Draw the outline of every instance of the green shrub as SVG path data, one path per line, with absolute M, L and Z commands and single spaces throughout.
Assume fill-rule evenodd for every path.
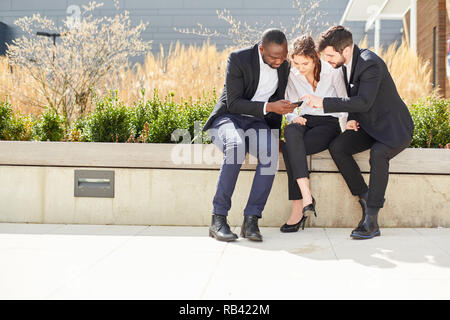
M 56 111 L 50 108 L 46 108 L 46 109 L 39 117 L 34 127 L 34 131 L 37 139 L 41 141 L 62 141 L 64 137 L 64 125 L 66 121 L 64 117 L 57 114 Z
M 142 98 L 131 110 L 131 120 L 132 131 L 134 134 L 134 138 L 132 142 L 149 142 L 149 130 L 150 124 L 154 118 L 152 115 L 152 106 L 151 101 L 146 101 Z M 145 91 L 143 88 L 141 91 L 143 97 L 145 95 Z
M 21 140 L 25 141 L 33 139 L 34 133 L 33 133 L 35 121 L 31 115 L 23 116 L 19 114 L 14 113 L 11 106 L 8 101 L 0 102 L 0 140 Z
M 201 133 L 201 128 L 209 116 L 215 104 L 215 98 L 213 99 L 206 97 L 197 101 L 190 100 L 189 102 L 175 103 L 173 99 L 175 94 L 173 92 L 166 96 L 163 102 L 160 98 L 156 89 L 152 99 L 147 101 L 141 100 L 138 103 L 132 110 L 132 117 L 131 122 L 133 127 L 134 137 L 134 141 L 154 143 L 172 143 L 172 134 L 178 129 L 187 130 L 190 134 L 191 140 L 194 139 L 194 133 Z M 206 133 L 202 133 L 204 141 L 209 139 Z M 197 121 L 197 128 L 194 127 Z
M 150 114 L 150 118 L 151 120 L 149 128 L 149 142 L 154 143 L 170 143 L 172 134 L 176 129 L 184 127 L 183 126 L 182 116 L 180 114 L 179 107 L 172 101 L 168 101 L 162 102 L 154 98 L 151 103 Z
M 68 141 L 75 142 L 84 142 L 88 141 L 86 134 L 87 119 L 83 117 L 77 119 L 72 122 L 68 138 Z
M 87 117 L 85 125 L 85 133 L 87 141 L 96 142 L 126 142 L 133 133 L 132 131 L 131 118 L 131 113 L 127 107 L 117 99 L 117 92 L 110 92 L 110 94 L 100 99 L 94 96 L 95 108 L 94 112 Z
M 150 124 L 152 121 L 150 114 L 150 110 L 152 106 L 151 106 L 149 102 L 140 101 L 131 111 L 131 120 L 132 130 L 136 139 L 143 135 L 144 128 L 146 123 Z M 142 142 L 149 142 L 147 137 L 146 141 Z
M 410 110 L 415 126 L 413 140 L 410 145 L 410 147 L 419 148 L 441 148 L 450 142 L 450 99 L 445 99 L 434 96 L 430 96 L 417 102 L 411 106 Z
M 28 141 L 33 140 L 34 136 L 34 128 L 36 121 L 32 115 L 23 116 L 17 114 L 12 116 L 9 123 L 8 128 L 5 133 L 6 138 L 7 140 L 24 141 Z
M 9 128 L 9 126 L 13 112 L 12 108 L 9 102 L 7 101 L 3 101 L 5 102 L 0 102 L 0 139 L 3 140 L 7 140 L 7 131 Z
M 194 101 L 192 100 L 184 102 L 180 109 L 181 124 L 181 128 L 188 130 L 192 140 L 201 141 L 204 143 L 211 143 L 211 139 L 207 133 L 201 131 L 213 109 L 215 104 L 215 98 L 211 100 L 203 98 L 205 99 Z

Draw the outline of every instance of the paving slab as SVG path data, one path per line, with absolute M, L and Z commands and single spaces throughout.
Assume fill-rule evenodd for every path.
M 351 228 L 307 228 L 296 233 L 284 234 L 277 228 L 261 228 L 264 242 L 253 242 L 242 238 L 230 243 L 220 242 L 208 236 L 208 227 L 137 226 L 23 224 L 2 223 L 0 230 L 0 299 L 221 299 L 275 299 L 450 299 L 450 228 L 381 228 L 382 236 L 369 240 L 353 240 L 349 237 Z M 239 235 L 240 226 L 232 229 Z

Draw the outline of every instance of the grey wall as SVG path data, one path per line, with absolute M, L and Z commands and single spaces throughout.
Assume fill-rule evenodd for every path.
M 120 0 L 120 8 L 129 10 L 133 23 L 146 22 L 150 23 L 142 38 L 153 41 L 152 51 L 159 51 L 160 44 L 167 48 L 171 42 L 178 41 L 184 44 L 201 44 L 206 38 L 199 36 L 184 34 L 174 31 L 174 27 L 191 29 L 196 27 L 198 22 L 206 27 L 215 29 L 221 32 L 226 32 L 227 24 L 217 18 L 216 10 L 229 9 L 234 17 L 250 24 L 255 22 L 266 23 L 272 20 L 279 20 L 288 26 L 292 18 L 296 18 L 297 11 L 292 6 L 292 0 L 231 0 L 227 1 L 216 0 Z M 68 15 L 66 11 L 69 5 L 80 5 L 87 4 L 89 0 L 0 0 L 0 21 L 12 27 L 15 20 L 20 17 L 39 13 L 44 16 L 51 17 L 59 24 Z M 349 0 L 324 0 L 320 7 L 326 13 L 325 18 L 330 25 L 338 24 Z M 401 39 L 401 31 L 402 23 L 398 21 L 382 21 L 381 43 L 385 46 Z M 364 22 L 352 23 L 345 24 L 353 31 L 355 41 L 358 42 L 364 35 Z M 97 0 L 105 5 L 97 10 L 98 15 L 112 15 L 116 12 L 112 0 Z M 221 50 L 224 46 L 232 44 L 229 40 L 220 39 L 211 39 Z M 373 31 L 368 32 L 369 45 L 373 44 Z M 21 35 L 16 27 L 14 35 Z
M 7 25 L 1 22 L 0 23 L 0 55 L 4 55 L 5 54 L 7 49 L 6 44 L 6 43 L 10 43 L 13 39 L 14 35 L 11 28 Z

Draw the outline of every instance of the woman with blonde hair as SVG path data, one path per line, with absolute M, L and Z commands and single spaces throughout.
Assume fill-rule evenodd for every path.
M 346 123 L 347 113 L 330 113 L 324 114 L 323 109 L 316 109 L 304 102 L 294 112 L 285 115 L 289 123 L 284 130 L 285 145 L 283 144 L 282 150 L 288 176 L 289 192 L 289 200 L 293 200 L 291 215 L 287 222 L 280 228 L 281 232 L 297 232 L 300 227 L 304 228 L 307 217 L 313 214 L 317 216 L 314 199 L 311 193 L 309 183 L 309 173 L 306 156 L 327 150 L 330 142 L 340 134 Z M 297 101 L 305 94 L 311 94 L 322 97 L 347 97 L 346 87 L 341 69 L 335 69 L 328 63 L 319 57 L 313 40 L 310 36 L 304 35 L 295 40 L 290 54 L 291 62 L 291 69 L 285 96 L 286 100 Z

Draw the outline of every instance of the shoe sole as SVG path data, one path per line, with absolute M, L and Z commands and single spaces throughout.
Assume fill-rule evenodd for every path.
M 244 238 L 248 239 L 249 240 L 258 242 L 262 242 L 264 240 L 261 238 L 249 237 L 241 233 L 241 237 Z
M 379 231 L 375 232 L 374 234 L 366 236 L 360 235 L 351 235 L 350 234 L 351 238 L 358 240 L 362 240 L 374 238 L 374 237 L 382 235 L 381 234 L 381 232 Z
M 298 232 L 300 228 L 296 229 L 294 229 L 282 230 L 280 228 L 280 232 L 285 233 L 291 233 Z
M 226 242 L 230 242 L 235 241 L 239 238 L 238 237 L 234 238 L 229 238 L 231 239 L 226 238 L 222 238 L 217 236 L 217 235 L 210 231 L 209 232 L 209 236 L 216 239 L 216 240 Z

